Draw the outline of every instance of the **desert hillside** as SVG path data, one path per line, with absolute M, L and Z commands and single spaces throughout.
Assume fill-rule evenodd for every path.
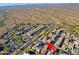
M 24 7 L 26 8 L 20 8 L 6 9 L 1 9 L 0 12 L 0 21 L 3 21 L 4 24 L 1 24 L 5 26 L 0 26 L 0 33 L 2 33 L 6 30 L 14 27 L 15 26 L 17 25 L 15 24 L 20 24 L 21 23 L 25 24 L 30 23 L 36 23 L 49 24 L 53 23 L 56 24 L 60 24 L 58 25 L 62 24 L 77 25 L 79 25 L 79 8 L 71 8 L 57 7 L 34 7 L 28 8 Z M 77 28 L 79 28 L 78 26 Z

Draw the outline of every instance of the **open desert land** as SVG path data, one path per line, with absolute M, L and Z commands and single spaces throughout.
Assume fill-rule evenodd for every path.
M 37 23 L 48 24 L 52 24 L 52 23 L 61 25 L 62 23 L 65 27 L 66 24 L 73 26 L 75 26 L 74 30 L 75 29 L 77 29 L 78 32 L 79 30 L 79 8 L 71 8 L 57 7 L 32 7 L 30 8 L 21 8 L 17 9 L 17 8 L 12 9 L 8 9 L 2 10 L 0 12 L 4 15 L 1 15 L 0 19 L 4 19 L 4 22 L 5 26 L 0 27 L 0 32 L 2 32 L 2 33 L 6 30 L 10 28 L 14 28 L 13 27 L 17 25 L 15 24 L 25 23 L 23 24 L 30 23 Z M 76 26 L 77 24 L 77 28 Z

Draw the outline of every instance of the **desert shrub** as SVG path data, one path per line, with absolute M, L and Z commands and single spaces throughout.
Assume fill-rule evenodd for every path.
M 4 26 L 4 24 L 5 26 L 4 21 L 0 21 L 0 27 Z

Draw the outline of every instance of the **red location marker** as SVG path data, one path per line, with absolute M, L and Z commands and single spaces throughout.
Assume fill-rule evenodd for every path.
M 52 52 L 52 50 L 57 54 L 58 56 L 58 54 L 55 48 L 50 42 L 46 42 L 46 45 L 47 43 L 49 50 L 50 48 Z

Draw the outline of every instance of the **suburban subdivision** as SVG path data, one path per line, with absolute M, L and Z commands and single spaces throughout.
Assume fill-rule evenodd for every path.
M 29 7 L 24 5 L 20 6 L 17 5 L 17 7 L 13 6 L 7 7 L 1 7 L 0 12 L 0 55 L 79 55 L 79 16 L 78 18 L 79 11 L 78 13 L 79 9 L 79 8 L 77 8 L 71 7 L 75 4 L 66 4 L 68 5 L 64 4 L 65 5 L 67 6 L 62 6 L 58 4 L 58 7 L 56 4 L 56 6 L 52 4 L 41 4 L 43 5 L 37 4 L 33 4 L 35 5 L 30 5 Z M 72 8 L 69 8 L 70 7 Z

